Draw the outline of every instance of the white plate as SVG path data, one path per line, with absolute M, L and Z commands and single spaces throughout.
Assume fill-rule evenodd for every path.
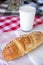
M 36 64 L 39 65 L 40 64 L 40 65 L 43 65 L 43 45 L 41 45 L 40 47 L 31 52 L 30 53 L 20 58 L 19 58 L 17 60 L 13 60 L 13 61 L 7 61 L 3 58 L 3 56 L 2 56 L 2 51 L 5 45 L 6 45 L 9 41 L 12 40 L 13 38 L 18 37 L 19 35 L 25 34 L 25 33 L 30 33 L 31 31 L 30 32 L 23 32 L 23 31 L 21 31 L 21 29 L 18 29 L 18 30 L 12 32 L 9 32 L 9 33 L 2 33 L 0 34 L 0 60 L 5 62 L 4 63 L 8 63 L 8 65 L 33 65 L 33 64 Z M 43 25 L 38 26 L 37 28 L 34 28 L 32 31 L 40 31 L 43 32 Z M 31 61 L 33 61 L 31 62 Z M 33 62 L 33 63 L 32 63 Z M 40 62 L 40 63 L 39 63 Z
M 36 65 L 43 65 L 43 45 L 42 45 L 36 49 L 29 54 L 28 55 L 32 62 Z

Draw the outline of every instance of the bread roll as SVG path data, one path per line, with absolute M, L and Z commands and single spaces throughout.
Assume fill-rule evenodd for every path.
M 26 34 L 22 35 L 21 36 L 14 39 L 4 47 L 2 54 L 6 60 L 13 60 L 18 58 L 26 54 L 39 46 L 43 43 L 43 33 L 38 31 L 34 31 L 36 32 L 31 32 L 30 34 Z

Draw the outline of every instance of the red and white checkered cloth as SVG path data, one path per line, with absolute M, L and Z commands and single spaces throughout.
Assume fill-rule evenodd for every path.
M 17 16 L 0 16 L 0 33 L 5 32 L 12 31 L 13 30 L 17 30 L 20 26 L 20 18 Z M 43 24 L 43 16 L 37 16 L 36 15 L 35 20 L 33 27 L 38 26 L 38 25 Z

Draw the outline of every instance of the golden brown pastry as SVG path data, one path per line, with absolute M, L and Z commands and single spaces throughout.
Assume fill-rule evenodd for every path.
M 11 42 L 6 45 L 2 53 L 5 59 L 8 60 L 12 60 L 22 56 L 26 54 L 32 50 L 36 48 L 42 44 L 43 42 L 43 33 L 38 31 L 34 31 L 36 32 L 32 32 L 29 34 L 25 34 L 17 38 L 12 40 Z

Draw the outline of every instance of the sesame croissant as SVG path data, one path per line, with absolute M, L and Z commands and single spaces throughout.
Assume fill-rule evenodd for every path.
M 43 33 L 38 31 L 34 31 L 36 32 L 32 32 L 28 34 L 21 35 L 21 36 L 14 39 L 4 47 L 2 54 L 6 60 L 13 60 L 18 58 L 26 54 L 39 46 L 43 43 Z

